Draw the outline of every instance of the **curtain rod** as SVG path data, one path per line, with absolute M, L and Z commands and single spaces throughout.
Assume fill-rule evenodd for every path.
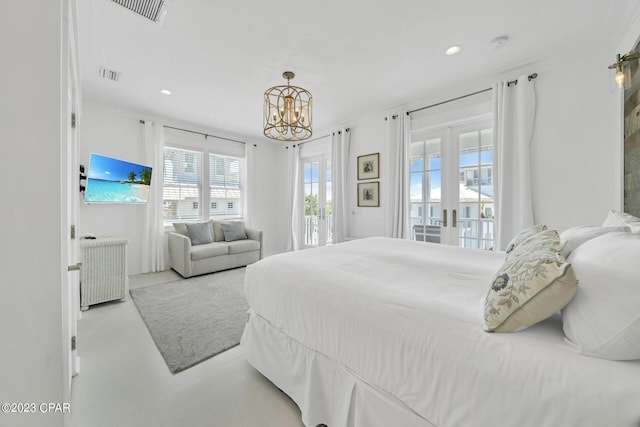
M 229 138 L 213 135 L 196 131 L 189 130 L 175 127 L 166 125 L 163 125 L 163 128 L 167 128 L 176 130 L 186 132 L 192 133 L 205 136 L 205 138 L 210 137 L 212 137 L 220 139 L 238 143 L 246 144 L 246 142 Z M 143 124 L 145 123 L 145 120 L 139 120 L 140 123 Z
M 481 90 L 464 95 L 444 101 L 434 104 L 409 111 L 405 114 L 409 115 L 412 113 L 444 104 L 472 96 L 487 92 L 492 90 L 492 88 L 487 88 Z M 533 73 L 528 76 L 528 82 L 538 77 L 538 73 Z M 507 82 L 507 86 L 517 85 L 518 81 L 517 79 Z
M 330 133 L 326 135 L 322 136 L 314 138 L 315 139 L 306 140 L 299 142 L 297 145 L 302 145 L 307 143 L 316 141 L 322 139 L 330 137 Z M 345 132 L 349 132 L 351 128 L 347 128 L 346 127 Z M 288 145 L 287 147 L 284 148 L 288 148 Z M 295 147 L 295 144 L 293 144 L 294 145 Z

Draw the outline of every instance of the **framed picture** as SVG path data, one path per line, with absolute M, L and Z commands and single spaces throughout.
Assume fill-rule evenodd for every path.
M 379 199 L 379 181 L 373 182 L 366 182 L 357 184 L 358 188 L 358 207 L 379 207 L 380 200 Z
M 375 179 L 379 178 L 379 153 L 370 154 L 357 157 L 358 174 L 357 179 L 360 180 Z

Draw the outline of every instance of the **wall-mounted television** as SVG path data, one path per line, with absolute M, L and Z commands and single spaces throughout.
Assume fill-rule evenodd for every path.
M 152 167 L 91 153 L 84 198 L 85 203 L 103 203 L 136 204 L 148 203 L 152 171 Z

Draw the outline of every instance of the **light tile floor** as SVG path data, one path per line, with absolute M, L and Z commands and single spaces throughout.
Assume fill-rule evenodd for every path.
M 219 427 L 298 427 L 303 426 L 299 409 L 290 399 L 246 362 L 240 345 L 175 375 L 171 374 L 131 300 L 128 296 L 124 302 L 114 302 L 93 306 L 85 312 L 78 324 L 78 352 L 80 359 L 80 374 L 73 379 L 71 406 L 72 410 L 71 427 L 144 427 L 148 426 L 171 427 L 197 427 L 212 426 Z M 173 271 L 130 276 L 131 289 L 180 279 Z

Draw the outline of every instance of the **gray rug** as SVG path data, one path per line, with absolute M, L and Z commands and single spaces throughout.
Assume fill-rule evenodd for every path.
M 202 276 L 130 290 L 130 294 L 156 345 L 163 357 L 170 371 L 175 374 L 213 356 L 239 344 L 246 321 L 248 305 L 244 293 L 243 286 L 245 267 Z

